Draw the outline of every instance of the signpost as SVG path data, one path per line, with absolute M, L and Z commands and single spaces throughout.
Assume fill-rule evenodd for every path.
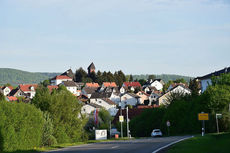
M 202 122 L 202 136 L 204 136 L 205 132 L 205 120 L 209 120 L 209 114 L 207 113 L 202 112 L 198 114 L 198 120 L 201 120 Z
M 169 127 L 170 127 L 170 123 L 169 119 L 166 123 L 168 131 L 168 136 L 170 136 Z
M 222 116 L 222 114 L 216 114 L 216 119 L 217 129 L 217 133 L 219 133 L 219 127 L 218 122 L 218 118 L 221 118 Z

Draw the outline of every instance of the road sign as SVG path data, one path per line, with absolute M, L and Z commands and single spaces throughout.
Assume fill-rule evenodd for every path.
M 168 121 L 167 120 L 166 124 L 169 128 L 170 125 L 170 122 Z
M 124 122 L 124 116 L 119 116 L 119 122 Z
M 95 140 L 106 140 L 107 138 L 107 130 L 95 130 Z
M 201 120 L 209 120 L 209 114 L 207 113 L 199 113 L 198 115 L 198 119 Z

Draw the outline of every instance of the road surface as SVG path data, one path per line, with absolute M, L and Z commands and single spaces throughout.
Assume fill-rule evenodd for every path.
M 151 153 L 162 147 L 167 145 L 173 142 L 189 137 L 190 136 L 175 136 L 173 137 L 151 138 L 141 139 L 130 140 L 122 141 L 116 141 L 104 142 L 89 144 L 77 146 L 75 146 L 54 151 L 45 152 L 48 153 Z

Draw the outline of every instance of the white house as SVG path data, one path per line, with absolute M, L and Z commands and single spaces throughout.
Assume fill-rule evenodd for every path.
M 64 81 L 60 84 L 63 84 L 67 89 L 69 91 L 73 94 L 77 96 L 81 95 L 79 94 L 78 94 L 77 90 L 77 86 L 75 82 L 73 81 Z
M 123 86 L 120 88 L 120 93 L 123 94 L 127 91 L 126 90 Z
M 96 110 L 94 109 L 99 109 L 99 111 L 102 107 L 96 104 L 92 103 L 93 104 L 90 103 L 88 104 L 83 105 L 83 107 L 81 109 L 81 113 L 84 114 L 88 115 L 92 113 L 94 111 Z
M 154 91 L 150 94 L 149 99 L 150 103 L 157 102 L 158 98 L 162 95 L 159 91 Z
M 39 86 L 36 84 L 20 84 L 18 88 L 28 97 L 31 99 L 35 96 L 36 92 L 36 88 Z
M 9 95 L 9 94 L 12 90 L 13 88 L 12 87 L 4 86 L 2 89 L 2 91 L 4 95 L 5 96 Z
M 201 91 L 202 93 L 206 90 L 209 85 L 212 85 L 212 81 L 211 80 L 212 76 L 220 76 L 222 74 L 226 73 L 230 73 L 230 67 L 226 68 L 224 68 L 224 69 L 211 73 L 201 77 L 197 77 L 196 79 L 198 79 L 201 83 Z
M 140 97 L 135 94 L 131 93 L 127 93 L 122 96 L 121 97 L 121 104 L 122 106 L 120 107 L 123 107 L 127 105 L 137 106 L 135 105 L 140 104 Z
M 72 78 L 69 77 L 65 75 L 59 75 L 51 79 L 51 85 L 58 85 L 62 83 L 64 81 L 73 81 Z
M 99 98 L 97 99 L 90 99 L 90 104 L 96 104 L 104 108 L 109 112 L 111 116 L 115 116 L 117 112 L 116 105 L 117 107 L 116 103 L 115 103 L 109 99 L 107 98 Z
M 164 82 L 162 81 L 164 80 L 158 79 L 152 80 L 152 79 L 148 81 L 147 84 L 143 85 L 146 87 L 155 87 L 157 91 L 158 90 L 159 91 L 163 89 Z
M 169 91 L 167 92 L 163 95 L 158 98 L 158 105 L 162 105 L 169 104 L 170 101 L 168 100 L 171 98 L 172 94 L 188 95 L 191 94 L 191 90 L 188 88 L 182 85 L 178 85 L 176 86 Z

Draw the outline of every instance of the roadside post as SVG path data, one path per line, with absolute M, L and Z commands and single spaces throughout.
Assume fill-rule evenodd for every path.
M 124 116 L 122 116 L 122 113 L 121 102 L 119 104 L 120 108 L 120 112 L 119 121 L 121 124 L 121 136 L 123 139 L 123 127 L 122 123 L 124 122 Z
M 127 116 L 126 114 L 127 118 L 126 121 L 127 119 L 127 136 L 129 139 L 129 124 L 128 111 L 128 105 L 126 108 L 126 112 Z
M 205 120 L 209 120 L 209 114 L 207 113 L 202 112 L 198 114 L 198 120 L 202 121 L 202 136 L 204 136 L 205 132 Z
M 168 131 L 168 136 L 170 136 L 170 130 L 169 132 L 170 122 L 169 119 L 166 123 Z
M 216 114 L 216 123 L 217 129 L 217 133 L 219 133 L 219 130 L 218 119 L 222 117 L 222 114 Z

